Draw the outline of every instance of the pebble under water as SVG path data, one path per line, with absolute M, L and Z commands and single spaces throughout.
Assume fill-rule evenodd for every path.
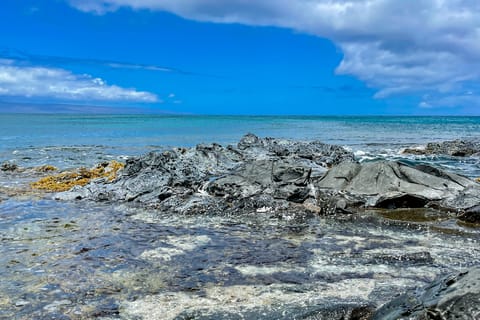
M 379 306 L 405 290 L 426 284 L 438 275 L 474 265 L 480 258 L 479 229 L 457 224 L 446 215 L 427 211 L 418 212 L 419 220 L 412 222 L 405 210 L 398 212 L 397 219 L 390 212 L 370 211 L 355 215 L 331 217 L 275 215 L 270 213 L 256 212 L 238 217 L 204 216 L 173 216 L 122 205 L 116 206 L 87 202 L 61 202 L 43 199 L 21 199 L 9 198 L 0 203 L 0 267 L 2 274 L 0 285 L 0 318 L 11 319 L 285 319 L 303 318 L 315 319 L 320 309 L 338 310 L 347 306 Z

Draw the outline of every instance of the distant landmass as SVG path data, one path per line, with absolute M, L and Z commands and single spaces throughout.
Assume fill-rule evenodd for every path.
M 0 113 L 39 113 L 50 114 L 48 113 L 56 114 L 60 113 L 73 114 L 130 114 L 154 114 L 177 115 L 183 113 L 169 111 L 151 107 L 145 107 L 141 106 L 137 107 L 111 106 L 80 105 L 66 104 L 51 104 L 29 103 L 21 103 L 1 102 L 0 100 Z

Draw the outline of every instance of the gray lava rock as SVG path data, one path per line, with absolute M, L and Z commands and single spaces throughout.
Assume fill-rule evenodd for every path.
M 342 148 L 317 142 L 298 142 L 282 139 L 262 138 L 249 134 L 241 139 L 237 147 L 229 146 L 225 148 L 217 144 L 203 145 L 188 149 L 178 148 L 160 153 L 150 153 L 145 156 L 128 160 L 122 174 L 112 183 L 107 183 L 103 180 L 96 180 L 84 187 L 78 187 L 66 193 L 60 194 L 58 198 L 68 200 L 85 198 L 100 201 L 126 201 L 183 214 L 204 213 L 237 213 L 247 211 L 301 210 L 320 214 L 351 213 L 361 207 L 395 208 L 404 207 L 421 207 L 434 203 L 442 208 L 465 211 L 466 222 L 476 216 L 472 208 L 480 203 L 480 185 L 467 178 L 424 165 L 414 167 L 398 162 L 382 161 L 359 164 L 353 161 L 353 155 Z M 327 172 L 329 166 L 337 164 Z
M 425 148 L 421 149 L 415 148 L 408 148 L 404 150 L 404 153 L 414 154 L 421 155 L 444 155 L 457 156 L 462 157 L 475 155 L 480 153 L 480 143 L 475 141 L 452 140 L 454 141 L 446 141 L 437 143 L 428 143 Z
M 354 155 L 340 146 L 327 144 L 317 141 L 312 141 L 308 142 L 287 140 L 288 139 L 264 138 L 262 139 L 252 134 L 247 134 L 238 142 L 238 150 L 247 157 L 254 160 L 284 158 L 288 157 L 298 160 L 309 160 L 308 163 L 313 162 L 322 167 L 330 167 L 344 161 L 354 161 Z
M 467 178 L 424 165 L 414 166 L 392 161 L 369 162 L 360 164 L 353 161 L 353 155 L 342 148 L 317 142 L 300 142 L 280 139 L 262 138 L 249 134 L 241 139 L 237 147 L 223 147 L 217 144 L 199 145 L 194 148 L 177 148 L 159 153 L 150 153 L 144 156 L 128 160 L 123 171 L 113 183 L 108 183 L 103 179 L 96 180 L 84 187 L 77 187 L 66 193 L 58 194 L 58 198 L 67 200 L 88 199 L 99 201 L 111 201 L 130 202 L 168 212 L 184 214 L 206 213 L 236 214 L 244 212 L 273 212 L 285 210 L 321 214 L 352 213 L 363 207 L 390 208 L 417 208 L 429 205 L 465 213 L 465 222 L 477 217 L 474 208 L 480 201 L 480 184 Z
M 454 274 L 439 278 L 423 289 L 401 295 L 383 306 L 375 312 L 373 319 L 383 320 L 406 319 L 473 319 L 480 319 L 480 268 L 476 267 L 464 272 Z
M 316 199 L 312 183 L 322 177 L 329 167 L 343 161 L 353 161 L 353 154 L 338 146 L 333 146 L 317 142 L 306 142 L 267 138 L 260 138 L 249 133 L 240 140 L 237 147 L 223 147 L 217 144 L 198 145 L 194 148 L 176 148 L 160 153 L 150 153 L 144 156 L 127 160 L 124 170 L 113 183 L 97 180 L 84 187 L 77 187 L 66 193 L 58 194 L 57 198 L 66 200 L 79 199 L 89 199 L 99 201 L 125 201 L 182 214 L 203 213 L 236 213 L 250 210 L 254 212 L 258 209 L 264 211 L 279 210 L 300 204 L 307 199 Z M 258 201 L 268 197 L 269 201 Z
M 457 210 L 466 209 L 480 202 L 480 185 L 465 177 L 449 173 L 424 165 L 414 167 L 400 162 L 388 161 L 379 161 L 359 164 L 344 162 L 331 169 L 315 186 L 321 192 L 328 192 L 330 197 L 344 198 L 348 205 L 352 205 L 352 201 L 356 201 L 358 205 L 363 201 L 367 207 L 372 207 L 392 209 L 399 208 L 414 208 L 423 207 L 428 204 L 435 203 L 439 206 L 448 209 Z

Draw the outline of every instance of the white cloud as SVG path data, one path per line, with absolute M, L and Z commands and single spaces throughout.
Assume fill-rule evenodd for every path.
M 343 60 L 337 69 L 337 73 L 353 75 L 366 82 L 370 86 L 380 90 L 375 96 L 379 98 L 401 93 L 423 94 L 431 92 L 442 97 L 436 101 L 452 103 L 457 95 L 462 97 L 459 101 L 472 101 L 458 94 L 467 87 L 478 85 L 480 75 L 480 2 L 476 0 L 284 0 L 264 0 L 260 1 L 236 0 L 70 0 L 71 4 L 80 10 L 102 14 L 116 10 L 121 7 L 168 11 L 189 19 L 227 23 L 235 22 L 251 25 L 284 27 L 328 38 L 335 42 L 344 54 Z
M 78 75 L 64 69 L 33 66 L 17 66 L 10 60 L 0 60 L 0 96 L 33 97 L 77 101 L 111 101 L 157 102 L 158 98 L 155 94 L 107 84 L 103 79 L 93 77 L 89 75 Z

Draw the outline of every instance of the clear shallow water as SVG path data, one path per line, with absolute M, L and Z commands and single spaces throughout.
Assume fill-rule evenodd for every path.
M 79 319 L 100 317 L 130 319 L 180 319 L 193 314 L 208 319 L 215 314 L 220 320 L 227 314 L 258 314 L 249 319 L 257 319 L 259 313 L 289 312 L 300 307 L 374 302 L 380 304 L 406 289 L 431 281 L 436 275 L 475 264 L 480 258 L 479 231 L 458 226 L 453 232 L 444 232 L 424 224 L 409 224 L 385 220 L 373 212 L 343 219 L 284 216 L 280 218 L 256 213 L 240 217 L 172 216 L 125 207 L 57 202 L 49 200 L 23 201 L 7 200 L 0 204 L 0 267 L 3 271 L 0 286 L 0 319 Z M 446 218 L 436 226 L 448 226 L 451 221 Z
M 380 304 L 406 289 L 426 283 L 439 274 L 473 265 L 480 260 L 479 230 L 460 226 L 446 216 L 427 215 L 417 223 L 393 221 L 389 216 L 371 212 L 341 220 L 330 218 L 273 217 L 256 213 L 243 217 L 171 216 L 121 206 L 117 207 L 81 202 L 58 202 L 33 196 L 11 197 L 0 190 L 0 319 L 87 319 L 94 318 L 117 319 L 210 319 L 242 314 L 248 319 L 258 319 L 258 314 L 268 314 L 273 319 L 286 318 L 299 308 L 364 302 Z M 342 145 L 352 150 L 362 162 L 382 158 L 431 163 L 472 177 L 480 176 L 479 158 L 467 158 L 406 156 L 399 153 L 402 148 L 434 141 L 457 139 L 478 139 L 480 134 L 480 118 L 462 117 L 208 117 L 37 115 L 0 115 L 0 162 L 10 161 L 26 167 L 49 164 L 64 168 L 92 165 L 104 160 L 119 159 L 173 146 L 191 146 L 203 142 L 236 143 L 247 131 L 263 136 L 322 141 Z M 20 186 L 29 182 L 33 177 L 0 173 L 0 187 Z

